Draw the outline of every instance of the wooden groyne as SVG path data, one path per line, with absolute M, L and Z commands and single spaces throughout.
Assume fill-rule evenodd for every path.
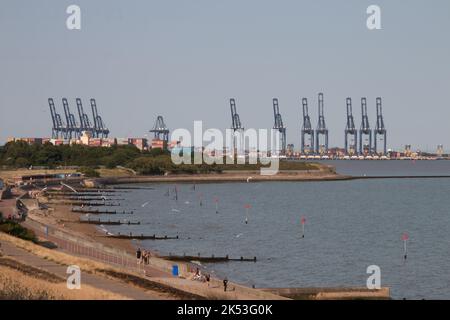
M 79 223 L 84 224 L 106 225 L 140 225 L 140 222 L 124 221 L 110 221 L 112 220 L 103 221 L 99 219 L 97 220 L 90 220 L 92 219 L 85 220 L 81 219 L 80 218 Z
M 50 191 L 48 190 L 44 192 L 46 193 L 44 194 L 49 195 L 53 197 L 60 196 L 107 196 L 115 196 L 114 191 L 110 192 L 75 192 L 54 191 Z
M 73 208 L 72 207 L 71 212 L 77 213 L 88 214 L 134 214 L 134 212 L 132 211 L 126 211 L 108 210 L 97 210 L 87 209 L 77 208 Z
M 179 239 L 179 237 L 177 236 L 173 237 L 165 235 L 166 236 L 146 235 L 142 235 L 144 234 L 138 235 L 134 235 L 131 233 L 127 235 L 128 234 L 123 234 L 117 233 L 119 234 L 115 234 L 106 236 L 106 237 L 118 239 L 122 239 L 133 240 L 131 239 L 140 240 L 168 240 Z
M 189 262 L 192 261 L 197 261 L 207 263 L 216 263 L 233 261 L 248 262 L 256 262 L 257 258 L 256 257 L 250 258 L 238 257 L 240 258 L 231 258 L 227 255 L 225 256 L 217 256 L 217 257 L 213 255 L 209 256 L 190 256 L 184 255 L 180 256 L 174 255 L 168 255 L 170 256 L 166 256 L 160 257 L 171 261 Z
M 85 197 L 65 196 L 55 196 L 57 197 L 50 196 L 49 199 L 53 199 L 57 200 L 62 199 L 60 200 L 77 201 L 122 201 L 126 199 L 113 198 L 97 197 Z
M 52 201 L 48 203 L 51 204 L 58 204 L 67 205 L 78 206 L 93 207 L 98 206 L 109 207 L 120 206 L 120 203 L 110 203 L 96 202 L 92 202 L 72 201 L 58 201 L 56 202 Z
M 134 187 L 121 186 L 119 187 L 115 186 L 110 187 L 115 190 L 155 190 L 155 188 L 151 187 L 138 187 L 132 186 Z

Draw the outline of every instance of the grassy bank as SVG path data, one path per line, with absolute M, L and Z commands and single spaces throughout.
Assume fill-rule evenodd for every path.
M 37 239 L 36 236 L 32 230 L 27 230 L 29 229 L 25 228 L 18 223 L 14 221 L 8 220 L 1 220 L 1 216 L 0 218 L 0 232 L 3 232 L 12 236 L 17 237 L 24 240 L 29 241 L 36 243 L 37 243 Z
M 226 164 L 226 158 L 221 159 L 223 164 L 174 164 L 168 151 L 164 151 L 160 149 L 153 149 L 149 151 L 141 151 L 133 146 L 114 146 L 109 148 L 97 147 L 91 147 L 80 145 L 68 145 L 54 146 L 48 143 L 41 145 L 31 145 L 21 141 L 8 143 L 4 146 L 0 146 L 0 168 L 11 170 L 21 168 L 45 167 L 44 173 L 49 173 L 49 169 L 55 169 L 59 167 L 76 166 L 77 170 L 83 172 L 90 177 L 103 176 L 114 174 L 131 175 L 135 172 L 141 175 L 162 175 L 167 173 L 178 174 L 220 173 L 226 170 L 235 170 L 255 171 L 268 166 L 260 163 L 254 164 L 236 164 L 236 158 L 233 164 Z M 315 170 L 319 168 L 317 164 L 302 162 L 280 161 L 280 170 Z M 132 169 L 130 171 L 116 169 L 120 167 Z M 7 174 L 0 172 L 0 176 L 11 178 Z M 191 163 L 194 163 L 194 154 L 191 154 Z M 62 170 L 67 173 L 75 170 Z M 15 176 L 20 175 L 21 171 L 17 171 Z M 24 174 L 30 173 L 26 169 Z

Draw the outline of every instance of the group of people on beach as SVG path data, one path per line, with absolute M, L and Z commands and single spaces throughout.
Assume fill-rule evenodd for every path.
M 209 287 L 210 281 L 210 275 L 208 274 L 202 274 L 199 268 L 196 268 L 196 271 L 193 277 L 192 276 L 192 280 L 203 282 L 206 282 L 208 285 Z
M 139 247 L 136 252 L 137 263 L 140 264 L 148 265 L 150 261 L 151 256 L 151 252 L 146 250 L 141 250 Z

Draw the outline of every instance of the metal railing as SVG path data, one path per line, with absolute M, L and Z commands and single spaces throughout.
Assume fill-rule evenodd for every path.
M 161 261 L 157 261 L 150 256 L 148 260 L 148 264 L 144 263 L 143 259 L 138 259 L 126 251 L 106 246 L 98 242 L 95 242 L 80 238 L 74 235 L 30 219 L 28 218 L 24 224 L 34 231 L 36 235 L 54 244 L 63 251 L 80 257 L 84 257 L 116 267 L 124 270 L 131 271 L 144 275 L 149 274 L 155 269 L 161 271 L 170 272 L 170 265 L 167 263 L 161 263 Z M 184 271 L 192 273 L 193 267 L 187 263 Z

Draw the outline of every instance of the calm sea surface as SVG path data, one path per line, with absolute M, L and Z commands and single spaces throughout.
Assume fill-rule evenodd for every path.
M 167 254 L 208 255 L 239 257 L 258 257 L 258 262 L 234 262 L 205 265 L 208 269 L 218 275 L 241 283 L 258 287 L 299 287 L 366 286 L 366 270 L 369 265 L 378 265 L 381 269 L 381 285 L 390 287 L 392 298 L 437 299 L 450 299 L 450 179 L 411 178 L 407 179 L 384 179 L 325 182 L 285 182 L 197 184 L 194 191 L 192 184 L 177 184 L 178 200 L 174 200 L 174 184 L 141 184 L 136 186 L 149 188 L 120 193 L 122 209 L 135 211 L 135 215 L 123 217 L 142 222 L 140 226 L 110 226 L 108 231 L 180 236 L 180 240 L 144 241 L 135 244 Z M 356 175 L 446 175 L 450 173 L 450 161 L 338 161 L 332 161 L 340 173 Z M 410 239 L 407 244 L 408 258 L 403 260 L 404 249 L 401 237 L 406 231 Z M 300 221 L 302 216 L 306 217 L 305 238 L 301 237 L 302 230 Z M 246 216 L 245 204 L 251 204 L 248 214 L 248 224 L 244 223 Z M 219 214 L 213 200 L 218 197 Z M 165 195 L 170 188 L 170 196 Z

